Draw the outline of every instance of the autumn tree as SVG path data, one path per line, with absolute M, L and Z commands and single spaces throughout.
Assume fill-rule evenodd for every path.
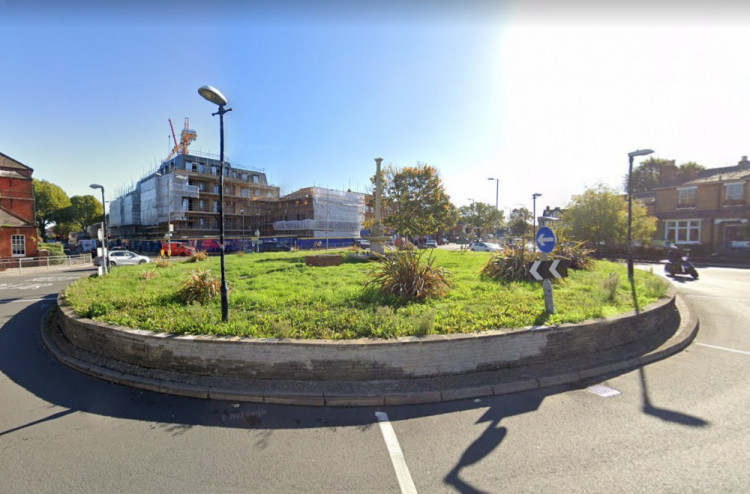
M 35 203 L 36 214 L 35 219 L 39 233 L 46 242 L 46 227 L 53 223 L 64 220 L 67 213 L 67 208 L 71 207 L 71 202 L 68 196 L 60 187 L 45 180 L 41 180 L 33 179 L 33 192 Z
M 587 189 L 584 193 L 573 197 L 561 219 L 561 229 L 567 238 L 584 241 L 596 248 L 618 244 L 622 245 L 626 242 L 628 210 L 626 197 L 609 187 L 600 184 L 595 187 Z M 632 205 L 632 240 L 646 243 L 651 240 L 656 228 L 656 217 L 647 215 L 646 208 L 639 201 L 635 200 Z
M 433 234 L 452 228 L 456 217 L 453 206 L 445 190 L 436 168 L 429 165 L 419 163 L 414 167 L 405 167 L 397 170 L 392 167 L 387 167 L 383 172 L 384 178 L 382 197 L 384 224 L 407 236 L 416 236 Z

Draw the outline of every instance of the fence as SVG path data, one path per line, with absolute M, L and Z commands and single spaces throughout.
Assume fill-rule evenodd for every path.
M 90 253 L 67 256 L 46 256 L 38 257 L 6 258 L 0 259 L 0 272 L 12 272 L 16 271 L 19 273 L 26 271 L 49 271 L 54 270 L 67 269 L 78 266 L 90 266 L 92 263 L 92 258 Z

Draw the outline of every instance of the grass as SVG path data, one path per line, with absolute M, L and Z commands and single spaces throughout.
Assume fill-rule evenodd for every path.
M 481 278 L 479 273 L 490 254 L 464 251 L 454 252 L 435 250 L 434 263 L 447 271 L 453 288 L 443 297 L 420 302 L 402 302 L 397 296 L 384 294 L 366 286 L 375 263 L 347 262 L 335 267 L 309 267 L 304 262 L 305 252 L 269 253 L 226 257 L 226 276 L 229 287 L 229 322 L 221 322 L 220 298 L 216 296 L 205 303 L 183 304 L 179 292 L 196 269 L 207 270 L 216 278 L 221 277 L 218 256 L 195 263 L 173 263 L 166 269 L 158 269 L 158 276 L 142 275 L 155 269 L 151 265 L 114 268 L 110 276 L 81 279 L 65 290 L 64 296 L 78 315 L 100 321 L 141 329 L 179 334 L 207 334 L 250 337 L 347 339 L 363 337 L 388 338 L 411 335 L 465 333 L 500 328 L 514 328 L 540 324 L 574 323 L 614 315 L 632 310 L 633 302 L 625 266 L 598 260 L 593 271 L 569 271 L 569 278 L 554 283 L 555 314 L 546 314 L 541 283 L 529 282 L 504 283 Z M 636 270 L 636 291 L 640 308 L 666 294 L 666 284 L 655 275 Z

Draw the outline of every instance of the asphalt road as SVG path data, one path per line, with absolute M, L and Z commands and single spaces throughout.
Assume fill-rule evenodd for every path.
M 750 338 L 745 310 L 750 300 L 750 270 L 704 268 L 698 281 L 677 282 L 679 290 L 702 319 L 697 341 L 678 355 L 636 371 L 596 382 L 483 399 L 422 406 L 341 409 L 274 406 L 180 398 L 114 385 L 80 374 L 56 362 L 43 347 L 39 333 L 41 318 L 63 286 L 86 271 L 0 276 L 0 492 L 8 492 L 465 492 L 745 492 L 750 484 L 750 445 L 748 441 L 750 392 Z

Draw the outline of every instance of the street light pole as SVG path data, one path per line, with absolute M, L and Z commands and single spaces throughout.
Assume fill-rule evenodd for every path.
M 228 321 L 228 308 L 227 287 L 225 273 L 225 251 L 224 236 L 225 234 L 224 191 L 224 114 L 232 110 L 231 108 L 226 109 L 227 100 L 219 90 L 210 86 L 202 86 L 198 91 L 201 96 L 208 101 L 218 105 L 218 111 L 211 116 L 219 115 L 220 119 L 220 171 L 219 204 L 220 226 L 220 244 L 221 298 L 221 302 L 222 322 Z
M 103 272 L 106 273 L 108 272 L 108 264 L 107 233 L 105 195 L 104 186 L 97 184 L 91 184 L 89 188 L 96 189 L 101 189 L 102 196 L 103 218 L 102 229 L 103 227 L 102 238 L 102 244 Z
M 627 265 L 628 277 L 632 284 L 634 278 L 634 274 L 632 248 L 632 173 L 633 161 L 635 156 L 645 156 L 653 153 L 654 151 L 650 149 L 644 149 L 642 150 L 638 150 L 628 153 L 629 161 L 628 186 L 628 212 L 627 235 Z
M 498 213 L 498 217 L 499 215 L 499 206 L 498 202 L 499 196 L 499 180 L 500 179 L 496 178 L 489 177 L 488 180 L 495 180 L 496 182 L 496 203 L 495 201 L 496 210 Z M 497 235 L 498 226 L 496 224 L 495 233 Z
M 533 199 L 533 216 L 532 220 L 533 224 L 533 235 L 532 240 L 534 251 L 536 250 L 536 198 L 542 196 L 542 194 L 540 193 L 533 193 L 532 197 Z

